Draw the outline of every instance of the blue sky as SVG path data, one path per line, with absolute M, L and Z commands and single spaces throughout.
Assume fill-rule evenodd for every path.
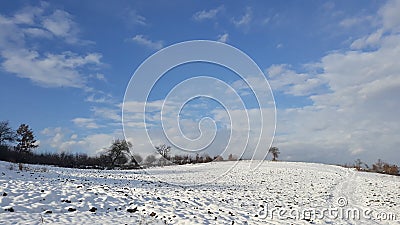
M 378 158 L 395 163 L 400 163 L 400 158 L 398 153 L 400 124 L 397 115 L 400 109 L 397 99 L 400 93 L 400 67 L 397 62 L 400 55 L 400 1 L 250 1 L 246 2 L 192 1 L 96 1 L 96 5 L 89 1 L 59 1 L 55 2 L 17 1 L 0 2 L 0 105 L 0 120 L 9 120 L 14 129 L 23 122 L 29 124 L 40 142 L 40 151 L 64 151 L 97 154 L 115 138 L 122 137 L 121 109 L 126 87 L 134 72 L 144 60 L 162 48 L 184 41 L 195 40 L 211 40 L 223 42 L 240 49 L 252 58 L 264 73 L 272 88 L 277 108 L 277 129 L 274 144 L 282 150 L 281 159 L 288 160 L 338 163 L 351 162 L 358 157 L 370 163 Z M 170 88 L 184 79 L 205 74 L 219 78 L 234 86 L 236 79 L 227 69 L 198 64 L 193 64 L 172 69 L 153 91 L 151 102 L 155 104 L 162 102 Z M 199 99 L 185 108 L 183 118 L 186 123 L 187 135 L 195 137 L 198 133 L 197 125 L 202 115 L 223 120 L 217 123 L 221 129 L 224 117 L 215 102 Z M 148 152 L 149 146 L 140 146 L 144 137 L 133 133 L 131 139 L 137 152 Z M 214 149 L 225 143 L 229 130 L 223 129 Z M 164 142 L 159 131 L 154 131 L 155 144 Z M 254 99 L 244 96 L 250 110 L 254 104 Z

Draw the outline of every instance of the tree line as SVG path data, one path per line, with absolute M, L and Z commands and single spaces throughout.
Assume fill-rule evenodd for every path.
M 192 164 L 199 163 L 206 163 L 214 161 L 233 161 L 242 160 L 233 154 L 229 154 L 225 160 L 221 155 L 211 156 L 207 153 L 199 154 L 186 154 L 180 155 L 178 154 L 172 155 L 171 152 L 172 147 L 164 144 L 156 145 L 154 154 L 147 155 L 145 159 L 140 155 L 132 152 L 133 144 L 124 139 L 117 139 L 112 141 L 110 147 L 104 149 L 100 155 L 94 156 L 89 156 L 83 153 L 68 153 L 64 152 L 58 153 L 35 153 L 33 150 L 39 147 L 36 140 L 32 129 L 26 124 L 21 124 L 17 130 L 13 130 L 10 126 L 8 121 L 0 121 L 0 160 L 17 163 L 40 164 L 53 165 L 62 167 L 81 168 L 90 168 L 113 169 L 117 167 L 124 169 L 136 169 L 144 167 L 159 166 Z M 272 160 L 276 161 L 280 152 L 277 147 L 271 147 L 269 150 L 272 156 Z
M 370 166 L 366 163 L 365 163 L 360 159 L 356 159 L 353 164 L 346 164 L 342 166 L 349 168 L 354 168 L 359 171 L 379 173 L 393 175 L 400 175 L 399 172 L 399 167 L 395 164 L 390 164 L 379 159 L 374 163 Z
M 121 155 L 115 154 L 117 150 L 108 149 L 102 154 L 98 156 L 88 156 L 87 154 L 79 153 L 74 154 L 62 152 L 60 153 L 35 153 L 33 150 L 39 147 L 33 131 L 27 124 L 21 124 L 16 131 L 12 129 L 8 121 L 0 121 L 0 160 L 17 163 L 41 164 L 58 166 L 62 167 L 85 168 L 109 168 L 114 167 L 116 163 L 120 161 Z M 112 146 L 118 146 L 122 143 L 119 141 L 114 141 Z

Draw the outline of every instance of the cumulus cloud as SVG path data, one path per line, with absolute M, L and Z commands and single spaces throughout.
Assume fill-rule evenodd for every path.
M 375 32 L 367 36 L 362 37 L 353 41 L 350 47 L 353 49 L 363 49 L 369 47 L 373 47 L 371 48 L 377 47 L 378 44 L 381 39 L 383 34 L 383 30 L 381 29 L 380 29 Z
M 271 86 L 274 91 L 281 91 L 286 94 L 297 96 L 305 96 L 313 94 L 321 90 L 321 86 L 325 83 L 324 79 L 320 76 L 313 75 L 306 73 L 298 73 L 293 70 L 291 70 L 289 65 L 283 64 L 278 65 L 273 65 L 268 68 L 266 72 L 269 76 L 269 81 Z
M 47 3 L 41 3 L 40 6 L 34 7 L 26 7 L 21 10 L 17 11 L 14 15 L 8 18 L 4 17 L 3 16 L 3 20 L 8 20 L 8 23 L 18 28 L 18 33 L 22 33 L 29 37 L 50 38 L 56 37 L 61 38 L 66 42 L 72 44 L 87 44 L 92 42 L 80 39 L 79 36 L 79 29 L 78 25 L 74 22 L 73 17 L 71 14 L 63 10 L 54 10 L 51 14 L 47 13 L 49 7 Z
M 97 73 L 96 76 L 97 79 L 103 81 L 105 81 L 106 83 L 107 80 L 104 74 Z
M 46 39 L 52 38 L 52 34 L 48 31 L 43 29 L 37 28 L 27 28 L 22 31 L 27 35 L 31 37 L 40 38 L 48 38 Z
M 75 43 L 79 40 L 76 37 L 78 32 L 77 27 L 73 20 L 72 21 L 72 17 L 68 12 L 61 10 L 57 10 L 54 12 L 49 16 L 45 18 L 42 22 L 42 26 L 53 34 L 54 36 L 59 37 L 65 38 L 65 40 L 69 43 Z
M 14 74 L 22 78 L 27 78 L 39 85 L 46 87 L 69 87 L 82 88 L 86 87 L 86 82 L 84 76 L 76 69 L 83 68 L 88 65 L 99 65 L 100 61 L 101 55 L 97 53 L 90 53 L 84 56 L 77 55 L 70 52 L 65 52 L 61 54 L 46 54 L 45 56 L 41 56 L 37 51 L 21 49 L 19 50 L 3 50 L 2 55 L 5 59 L 1 64 L 4 70 Z
M 72 122 L 79 127 L 83 127 L 89 129 L 95 129 L 101 127 L 101 126 L 97 124 L 93 118 L 81 118 L 80 117 L 72 119 Z
M 121 108 L 99 107 L 92 107 L 92 109 L 91 109 L 94 113 L 94 115 L 100 117 L 104 119 L 110 120 L 116 122 L 121 122 L 120 109 Z
M 62 39 L 65 43 L 72 44 L 78 44 L 87 43 L 87 41 L 79 39 L 78 35 L 79 31 L 77 24 L 73 21 L 73 17 L 67 12 L 59 9 L 47 14 L 48 4 L 42 3 L 37 7 L 27 7 L 8 17 L 0 15 L 0 54 L 3 59 L 1 65 L 3 70 L 22 78 L 26 78 L 43 87 L 70 87 L 87 89 L 87 77 L 84 76 L 84 71 L 90 67 L 87 66 L 99 66 L 102 55 L 98 53 L 93 53 L 79 54 L 68 51 L 60 53 L 43 52 L 41 45 L 35 42 L 33 38 L 51 39 L 55 37 Z
M 147 21 L 145 17 L 139 14 L 136 10 L 130 9 L 128 9 L 124 18 L 124 21 L 128 20 L 127 21 L 127 22 L 140 25 L 145 26 L 147 25 Z
M 143 35 L 135 35 L 131 40 L 138 44 L 146 47 L 151 49 L 158 50 L 162 48 L 163 48 L 163 42 L 161 41 L 153 41 L 149 39 L 148 39 Z
M 87 102 L 98 103 L 108 103 L 109 101 L 110 100 L 106 99 L 106 97 L 102 96 L 98 97 L 100 96 L 96 96 L 96 94 L 91 94 L 89 95 L 85 98 L 86 103 Z
M 84 137 L 80 137 L 73 132 L 71 130 L 59 127 L 53 128 L 52 126 L 41 131 L 41 134 L 45 136 L 42 140 L 42 146 L 49 146 L 54 149 L 58 152 L 81 153 L 85 153 L 89 155 L 97 155 L 103 152 L 105 148 L 109 147 L 112 141 L 117 138 L 121 138 L 123 136 L 121 131 L 115 131 L 112 133 L 102 133 L 92 134 Z
M 15 21 L 10 18 L 4 16 L 0 14 L 0 50 L 2 50 L 12 48 L 16 48 L 25 44 L 24 37 L 24 32 L 21 32 L 21 30 L 18 26 Z
M 238 19 L 233 18 L 232 21 L 235 26 L 240 27 L 247 27 L 249 25 L 253 18 L 253 14 L 252 9 L 248 7 L 244 15 Z
M 42 15 L 47 7 L 48 9 L 48 5 L 46 2 L 42 2 L 41 1 L 40 6 L 33 7 L 35 6 L 27 6 L 15 13 L 12 20 L 17 24 L 26 24 L 31 25 L 35 24 L 37 19 L 42 16 Z
M 375 23 L 375 19 L 373 16 L 369 15 L 358 15 L 358 16 L 346 18 L 339 22 L 339 25 L 342 27 L 347 28 L 351 28 L 362 25 L 367 23 L 368 25 Z
M 218 41 L 221 42 L 226 43 L 228 41 L 229 35 L 228 33 L 225 33 L 218 36 Z
M 388 3 L 383 6 L 378 12 L 378 13 L 382 20 L 383 27 L 385 30 L 389 30 L 399 32 L 400 30 L 400 14 L 398 13 L 400 9 L 400 1 L 398 0 L 389 0 Z
M 214 9 L 206 10 L 199 11 L 194 14 L 193 17 L 195 20 L 200 21 L 208 19 L 212 19 L 216 18 L 217 14 L 223 10 L 225 8 L 222 6 L 220 6 Z

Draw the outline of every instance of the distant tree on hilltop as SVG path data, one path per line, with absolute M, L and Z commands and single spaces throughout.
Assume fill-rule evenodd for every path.
M 163 166 L 167 165 L 168 160 L 172 159 L 171 158 L 170 156 L 171 146 L 168 146 L 164 144 L 162 144 L 158 146 L 155 146 L 156 151 L 163 157 L 159 158 L 159 165 Z
M 119 139 L 115 139 L 112 143 L 110 147 L 106 150 L 106 155 L 109 157 L 111 166 L 113 168 L 118 164 L 124 164 L 128 162 L 129 158 L 132 160 L 135 160 L 135 158 L 131 156 L 131 152 L 130 149 L 131 149 L 133 145 L 128 141 Z M 136 161 L 134 161 L 135 165 L 138 165 Z
M 360 159 L 356 159 L 358 160 L 355 160 L 354 165 L 354 167 L 358 170 L 365 170 L 369 169 L 369 166 Z
M 155 146 L 156 151 L 164 158 L 167 159 L 169 159 L 169 154 L 171 150 L 171 146 L 168 146 L 164 144 L 162 144 L 158 146 Z
M 272 155 L 272 161 L 277 161 L 278 158 L 280 153 L 279 148 L 275 147 L 272 147 L 270 148 L 268 153 L 271 153 Z

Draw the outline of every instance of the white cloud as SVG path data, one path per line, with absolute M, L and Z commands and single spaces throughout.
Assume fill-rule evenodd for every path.
M 94 115 L 102 118 L 105 119 L 111 120 L 115 122 L 121 122 L 120 108 L 116 109 L 112 108 L 100 107 L 92 107 L 92 109 L 91 109 L 94 113 Z
M 376 47 L 379 43 L 383 34 L 383 30 L 381 29 L 380 29 L 375 32 L 367 36 L 362 37 L 354 41 L 353 42 L 350 47 L 353 49 L 361 49 L 369 47 Z
M 112 95 L 110 94 L 108 94 L 100 90 L 97 90 L 93 88 L 87 87 L 89 88 L 85 88 L 85 92 L 88 94 L 86 98 L 85 99 L 86 102 L 99 103 L 101 103 L 113 105 L 115 104 L 115 101 Z
M 79 32 L 77 27 L 75 23 L 72 19 L 72 17 L 68 12 L 61 10 L 56 10 L 53 14 L 45 18 L 42 22 L 43 27 L 52 33 L 54 36 L 59 37 L 65 38 L 66 42 L 69 43 L 77 43 L 79 39 L 77 37 L 78 32 Z
M 400 10 L 400 0 L 389 0 L 379 9 L 377 13 L 367 14 L 365 10 L 361 10 L 357 13 L 349 17 L 344 18 L 339 22 L 339 26 L 349 29 L 361 29 L 365 28 L 374 29 L 381 29 L 385 31 L 390 30 L 396 27 L 399 28 L 400 22 L 398 22 L 400 18 L 397 12 Z
M 95 79 L 100 81 L 107 82 L 107 80 L 104 74 L 100 73 L 95 73 L 97 74 L 91 74 L 90 76 L 91 78 L 95 78 Z
M 148 39 L 143 35 L 137 35 L 133 37 L 132 40 L 133 41 L 138 44 L 146 47 L 151 49 L 158 50 L 162 48 L 163 48 L 163 42 L 161 41 L 153 41 Z
M 98 103 L 106 103 L 110 102 L 104 97 L 105 96 L 99 97 L 94 94 L 92 94 L 88 95 L 85 99 L 85 101 L 89 102 Z
M 85 136 L 80 136 L 70 129 L 59 127 L 49 127 L 41 130 L 41 149 L 54 150 L 59 153 L 61 152 L 76 153 L 85 153 L 89 155 L 98 155 L 104 152 L 104 150 L 110 146 L 113 140 L 124 138 L 121 128 L 107 133 L 92 133 Z M 143 141 L 147 136 L 142 136 L 142 132 L 136 132 L 129 136 L 127 136 L 127 140 L 133 143 L 133 152 L 141 154 L 142 156 L 155 153 L 154 146 L 142 145 Z M 163 143 L 166 143 L 163 138 L 161 132 L 160 135 L 154 140 L 156 145 Z
M 156 101 L 150 101 L 143 103 L 144 102 L 134 101 L 125 101 L 124 104 L 124 112 L 131 113 L 137 113 L 142 111 L 145 106 L 147 112 L 151 112 L 160 111 L 164 102 L 164 100 L 158 100 Z M 121 107 L 123 106 L 121 105 L 120 105 Z
M 86 81 L 82 74 L 79 73 L 78 68 L 82 68 L 88 65 L 99 65 L 100 61 L 101 55 L 97 53 L 91 53 L 84 56 L 80 56 L 69 52 L 65 52 L 61 54 L 53 55 L 55 54 L 48 54 L 42 57 L 37 51 L 22 50 L 6 50 L 1 53 L 4 59 L 2 66 L 5 71 L 15 74 L 19 77 L 23 78 L 27 78 L 31 80 L 35 83 L 45 87 L 67 87 L 84 88 L 86 85 Z
M 106 82 L 107 80 L 104 74 L 97 73 L 96 76 L 97 79 L 102 81 Z
M 217 14 L 223 10 L 224 8 L 223 6 L 219 6 L 218 8 L 213 9 L 206 11 L 208 10 L 204 10 L 196 12 L 193 16 L 193 17 L 195 20 L 200 21 L 208 19 L 212 19 L 216 18 Z
M 246 13 L 239 19 L 232 19 L 233 24 L 238 27 L 247 27 L 250 23 L 252 20 L 253 15 L 252 10 L 252 9 L 248 7 L 246 10 Z
M 83 127 L 89 129 L 93 129 L 100 128 L 101 126 L 97 124 L 93 118 L 79 118 L 81 117 L 72 119 L 72 122 L 79 127 Z
M 48 38 L 48 39 L 52 38 L 52 34 L 49 32 L 43 29 L 39 28 L 25 28 L 27 29 L 23 29 L 24 34 L 25 34 L 31 37 L 44 38 Z
M 352 28 L 358 26 L 360 26 L 366 23 L 369 25 L 370 25 L 375 23 L 375 19 L 373 16 L 367 15 L 358 15 L 358 16 L 346 18 L 339 22 L 339 24 L 341 27 L 348 28 Z
M 141 25 L 143 26 L 147 25 L 147 22 L 145 17 L 139 14 L 138 14 L 136 10 L 128 9 L 126 15 L 126 17 L 124 17 L 124 20 L 128 20 L 128 22 L 135 24 Z
M 56 128 L 46 128 L 41 132 L 44 136 L 41 141 L 41 145 L 43 149 L 54 149 L 58 152 L 64 152 L 75 153 L 79 152 L 82 153 L 86 153 L 89 155 L 95 155 L 99 154 L 103 152 L 105 148 L 109 147 L 111 143 L 114 139 L 123 137 L 121 131 L 115 131 L 111 134 L 99 133 L 95 134 L 91 134 L 84 137 L 80 137 L 71 131 L 64 128 L 58 127 Z
M 12 19 L 5 17 L 0 14 L 0 50 L 1 50 L 9 48 L 13 48 L 18 47 L 24 44 L 24 34 L 20 30 L 16 23 Z
M 12 20 L 17 24 L 23 24 L 34 25 L 37 18 L 41 17 L 45 10 L 48 6 L 48 4 L 44 2 L 40 2 L 40 7 L 26 7 L 19 11 L 14 15 Z
M 84 44 L 91 43 L 90 41 L 82 40 L 78 37 L 79 32 L 79 28 L 77 24 L 73 21 L 73 16 L 67 12 L 63 10 L 56 10 L 49 14 L 45 11 L 48 7 L 48 3 L 41 3 L 40 7 L 26 7 L 14 14 L 12 17 L 8 18 L 9 22 L 18 27 L 18 32 L 24 31 L 27 36 L 36 37 L 46 38 L 57 37 L 64 39 L 65 42 L 72 44 Z
M 226 33 L 218 36 L 218 41 L 221 42 L 226 43 L 228 41 L 229 35 L 230 34 Z
M 400 0 L 389 0 L 378 12 L 379 15 L 382 19 L 383 27 L 385 30 L 389 30 L 393 31 L 398 32 L 400 31 L 400 16 L 399 12 L 400 10 Z
M 34 42 L 33 38 L 39 38 L 50 39 L 54 37 L 60 37 L 64 42 L 78 44 L 87 42 L 78 38 L 78 28 L 71 15 L 63 10 L 56 10 L 49 15 L 46 11 L 49 5 L 45 3 L 41 3 L 39 7 L 27 7 L 19 11 L 12 16 L 8 17 L 0 16 L 0 55 L 3 59 L 1 65 L 3 70 L 22 78 L 28 78 L 36 84 L 46 87 L 71 87 L 87 89 L 87 79 L 89 78 L 84 76 L 84 70 L 88 69 L 88 66 L 100 66 L 101 54 L 97 53 L 78 54 L 70 52 L 54 53 L 40 51 L 43 43 Z
M 297 96 L 305 96 L 309 95 L 314 94 L 319 91 L 321 87 L 325 82 L 323 78 L 319 76 L 313 76 L 309 74 L 303 73 L 298 73 L 290 69 L 288 65 L 284 64 L 279 65 L 273 65 L 268 68 L 266 72 L 269 76 L 269 81 L 273 91 L 281 91 L 286 94 L 289 94 Z
M 286 64 L 280 64 L 278 65 L 271 65 L 266 71 L 269 77 L 272 78 L 273 78 L 281 74 L 288 69 L 285 69 L 290 66 Z
M 343 53 L 332 53 L 322 58 L 322 62 L 325 72 L 323 75 L 328 81 L 331 89 L 335 91 L 340 90 L 346 87 L 357 87 L 357 85 L 362 85 L 398 73 L 397 61 L 392 60 L 399 56 L 397 52 L 400 46 L 398 45 L 399 37 L 393 36 L 388 36 L 383 39 L 381 44 L 376 51 L 350 51 Z

